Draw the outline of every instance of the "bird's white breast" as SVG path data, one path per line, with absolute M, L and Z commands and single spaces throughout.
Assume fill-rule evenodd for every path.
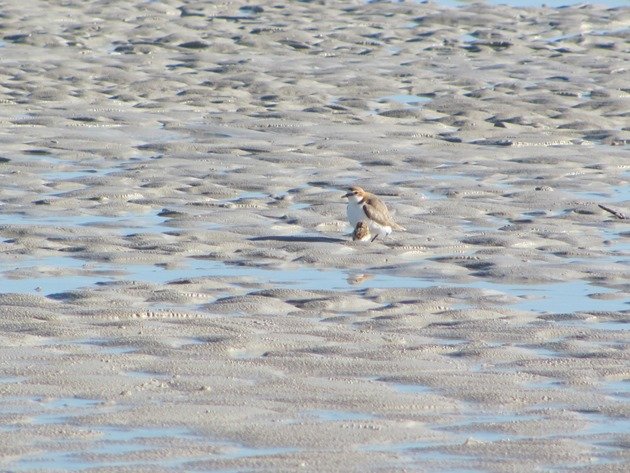
M 362 205 L 356 202 L 350 201 L 347 206 L 347 216 L 348 220 L 352 227 L 356 227 L 357 223 L 361 221 L 368 220 L 363 210 Z

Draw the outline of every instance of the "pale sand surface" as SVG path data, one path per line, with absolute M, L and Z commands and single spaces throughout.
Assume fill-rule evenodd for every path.
M 588 5 L 565 8 L 520 8 L 474 4 L 455 9 L 432 3 L 297 2 L 260 4 L 163 1 L 3 2 L 0 25 L 0 471 L 222 471 L 439 472 L 625 471 L 630 461 L 630 365 L 629 360 L 630 224 L 599 208 L 599 204 L 630 213 L 630 85 L 629 61 L 630 9 Z M 371 244 L 351 241 L 342 195 L 349 184 L 358 184 L 382 197 L 407 231 Z

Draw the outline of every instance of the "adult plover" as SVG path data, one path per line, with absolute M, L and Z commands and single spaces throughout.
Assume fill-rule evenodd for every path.
M 374 235 L 371 241 L 373 241 L 379 236 L 387 236 L 394 230 L 405 230 L 405 228 L 395 223 L 389 214 L 387 207 L 379 198 L 357 186 L 351 186 L 348 191 L 343 197 L 348 198 L 347 213 L 347 217 L 350 224 L 355 228 L 355 233 L 358 224 L 363 221 L 367 223 L 369 232 Z

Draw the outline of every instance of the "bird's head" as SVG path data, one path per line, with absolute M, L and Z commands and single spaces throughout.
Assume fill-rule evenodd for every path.
M 357 202 L 361 202 L 365 197 L 366 193 L 361 187 L 355 186 L 353 186 L 349 188 L 347 193 L 343 195 L 343 197 L 347 198 L 351 201 Z

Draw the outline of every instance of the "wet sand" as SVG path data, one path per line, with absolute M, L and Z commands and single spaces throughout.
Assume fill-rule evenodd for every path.
M 433 3 L 296 2 L 276 4 L 87 1 L 57 7 L 45 2 L 3 6 L 0 45 L 0 179 L 0 470 L 5 471 L 444 471 L 623 471 L 630 460 L 630 366 L 629 362 L 630 224 L 599 205 L 630 215 L 629 81 L 627 68 L 630 9 L 588 5 L 559 8 L 519 8 L 478 4 L 452 8 Z M 341 196 L 352 183 L 379 194 L 406 231 L 372 243 L 353 241 Z

